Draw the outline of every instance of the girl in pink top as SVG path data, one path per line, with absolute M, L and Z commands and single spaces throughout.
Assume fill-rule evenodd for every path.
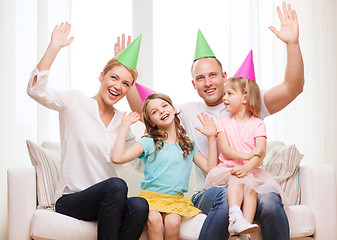
M 213 186 L 228 186 L 227 193 L 229 208 L 229 225 L 228 230 L 231 235 L 250 233 L 256 230 L 258 226 L 252 223 L 255 215 L 257 200 L 257 193 L 278 192 L 281 196 L 284 203 L 286 198 L 277 182 L 266 172 L 258 167 L 262 165 L 262 161 L 265 154 L 266 146 L 266 131 L 265 124 L 258 118 L 261 104 L 260 90 L 255 81 L 241 77 L 234 77 L 227 80 L 225 87 L 224 102 L 227 111 L 233 113 L 233 116 L 220 119 L 218 123 L 218 140 L 221 153 L 219 157 L 220 163 L 208 173 L 205 183 L 205 188 L 207 189 Z

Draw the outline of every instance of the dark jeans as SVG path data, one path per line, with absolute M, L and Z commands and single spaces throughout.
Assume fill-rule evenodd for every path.
M 203 213 L 207 215 L 199 236 L 199 240 L 223 240 L 229 238 L 228 227 L 228 214 L 229 210 L 227 196 L 227 187 L 212 187 L 212 188 L 198 192 L 192 196 L 192 201 L 196 208 L 201 209 Z M 272 192 L 265 194 L 258 194 L 257 207 L 255 218 L 261 225 L 261 228 L 263 240 L 289 240 L 289 226 L 287 217 L 279 194 Z
M 134 240 L 139 239 L 147 220 L 149 208 L 146 200 L 138 197 L 127 198 L 127 193 L 128 189 L 125 181 L 119 178 L 111 178 L 94 185 L 80 192 L 71 194 L 64 195 L 57 200 L 55 208 L 56 208 L 56 212 L 70 216 L 85 221 L 98 221 L 98 228 L 97 232 L 98 240 Z

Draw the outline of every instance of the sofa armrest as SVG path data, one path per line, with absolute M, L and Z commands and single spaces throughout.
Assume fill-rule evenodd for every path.
M 30 227 L 31 221 L 33 214 L 36 209 L 36 178 L 35 169 L 32 167 L 16 167 L 8 169 L 7 174 L 8 202 L 8 240 L 31 240 L 30 235 Z
M 306 205 L 312 210 L 315 217 L 316 224 L 315 239 L 318 240 L 331 239 L 331 237 L 337 236 L 337 232 L 336 228 L 337 224 L 337 205 L 336 197 L 337 199 L 336 190 L 336 172 L 334 166 L 330 164 L 315 164 L 317 165 L 300 166 L 301 199 L 301 205 Z

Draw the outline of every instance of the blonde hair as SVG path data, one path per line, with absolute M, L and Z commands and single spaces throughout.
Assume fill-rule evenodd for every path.
M 246 106 L 248 111 L 256 117 L 259 117 L 260 112 L 261 108 L 261 97 L 260 90 L 258 84 L 254 81 L 246 78 L 240 77 L 231 77 L 233 78 L 229 78 L 226 82 L 226 86 L 232 87 L 235 91 L 238 91 L 245 95 L 246 95 Z
M 113 58 L 109 60 L 103 69 L 103 75 L 107 74 L 113 67 L 118 66 L 122 66 L 126 68 L 126 70 L 130 72 L 132 76 L 133 80 L 132 85 L 134 84 L 138 76 L 138 71 L 135 69 L 133 69 L 122 64 L 117 60 L 115 59 L 117 58 Z
M 143 121 L 145 125 L 146 129 L 146 135 L 143 137 L 149 137 L 153 138 L 155 145 L 155 150 L 154 157 L 158 149 L 163 149 L 164 141 L 167 137 L 167 133 L 161 130 L 156 126 L 152 126 L 149 114 L 147 110 L 147 106 L 150 101 L 154 99 L 162 99 L 173 107 L 174 107 L 170 97 L 165 94 L 161 93 L 153 93 L 146 98 L 142 106 L 142 113 Z M 176 113 L 174 119 L 176 134 L 178 139 L 178 143 L 183 152 L 184 159 L 189 155 L 189 154 L 194 148 L 194 144 L 187 136 L 185 129 L 181 125 L 178 116 L 179 113 Z M 161 144 L 158 147 L 158 141 Z

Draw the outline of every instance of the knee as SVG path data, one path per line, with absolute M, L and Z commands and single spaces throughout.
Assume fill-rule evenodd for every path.
M 212 209 L 216 208 L 216 209 L 220 208 L 224 210 L 227 214 L 228 216 L 228 207 L 227 192 L 227 188 L 225 187 L 212 187 L 203 192 L 199 198 L 197 202 L 196 207 L 200 208 L 203 212 L 203 213 L 208 214 L 211 210 Z
M 262 210 L 261 211 L 261 215 L 266 216 L 279 216 L 283 211 L 284 213 L 282 201 L 280 195 L 274 192 L 270 192 L 272 193 L 263 194 L 259 194 L 258 197 L 258 209 Z
M 164 225 L 165 231 L 172 232 L 179 232 L 181 224 L 181 218 L 178 214 L 177 216 L 171 217 L 166 217 L 164 221 Z
M 122 179 L 115 177 L 114 178 L 110 178 L 106 180 L 105 179 L 103 191 L 104 196 L 111 196 L 115 199 L 120 199 L 121 201 L 125 201 L 127 197 L 128 188 L 126 182 Z
M 134 217 L 135 222 L 136 221 L 145 223 L 148 217 L 149 211 L 149 206 L 147 201 L 146 200 L 146 199 L 138 197 L 134 197 L 129 199 L 131 203 L 130 212 L 131 210 Z
M 163 227 L 163 222 L 162 215 L 158 212 L 154 211 L 150 211 L 149 215 L 148 213 L 147 225 L 149 228 L 154 229 L 158 229 Z

